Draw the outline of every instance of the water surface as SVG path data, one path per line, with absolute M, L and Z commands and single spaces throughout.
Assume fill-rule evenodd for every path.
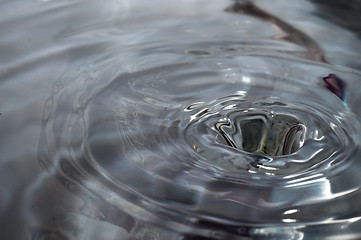
M 0 131 L 0 189 L 1 223 L 0 236 L 4 239 L 178 239 L 357 239 L 361 237 L 360 141 L 361 125 L 361 48 L 358 1 L 338 5 L 316 1 L 204 1 L 200 0 L 170 1 L 51 1 L 6 1 L 1 4 L 0 29 Z

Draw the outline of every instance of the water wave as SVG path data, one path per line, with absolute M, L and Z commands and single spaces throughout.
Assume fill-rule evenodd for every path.
M 173 19 L 167 23 L 158 21 L 138 23 L 97 41 L 99 47 L 85 61 L 67 69 L 67 73 L 54 85 L 53 92 L 44 107 L 42 129 L 39 146 L 39 162 L 46 169 L 55 175 L 76 195 L 89 196 L 98 203 L 96 208 L 104 215 L 101 221 L 121 226 L 129 239 L 175 239 L 180 236 L 184 239 L 235 239 L 239 237 L 259 239 L 300 239 L 313 236 L 327 236 L 341 227 L 345 233 L 360 227 L 360 207 L 357 201 L 360 197 L 360 113 L 355 103 L 355 89 L 361 77 L 357 71 L 328 63 L 321 49 L 315 41 L 291 25 L 260 10 L 252 4 L 244 5 L 238 3 L 218 15 L 192 19 Z M 344 82 L 343 97 L 330 90 L 331 79 L 326 85 L 325 80 L 329 74 Z M 63 38 L 69 39 L 81 37 L 84 32 L 75 32 Z M 108 213 L 110 208 L 120 212 L 116 215 Z M 92 30 L 101 34 L 100 29 Z

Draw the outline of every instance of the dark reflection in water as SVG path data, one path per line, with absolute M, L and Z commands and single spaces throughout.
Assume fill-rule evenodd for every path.
M 361 37 L 361 23 L 360 25 L 361 17 L 360 13 L 361 11 L 361 0 L 340 1 L 334 0 L 329 1 L 315 0 L 311 1 L 317 4 L 317 15 L 327 20 L 327 21 L 331 21 L 343 27 L 348 29 L 353 32 L 359 37 Z
M 60 1 L 4 1 L 1 6 L 0 27 L 0 169 L 0 239 L 69 239 L 73 240 L 124 239 L 333 239 L 357 239 L 361 237 L 360 170 L 361 62 L 359 1 L 287 1 L 283 0 L 221 1 L 186 0 L 181 1 Z

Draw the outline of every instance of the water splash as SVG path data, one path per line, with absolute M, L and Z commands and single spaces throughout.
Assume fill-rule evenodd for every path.
M 49 178 L 62 184 L 61 193 L 72 194 L 76 200 L 60 204 L 67 210 L 60 217 L 42 218 L 43 214 L 33 209 L 27 211 L 31 224 L 33 239 L 241 239 L 299 239 L 326 238 L 330 236 L 360 236 L 360 132 L 360 72 L 347 62 L 343 64 L 335 64 L 342 56 L 335 60 L 324 42 L 300 29 L 303 25 L 294 23 L 274 14 L 252 1 L 237 1 L 229 7 L 229 2 L 203 4 L 199 1 L 185 1 L 172 8 L 162 0 L 159 9 L 150 8 L 148 13 L 138 13 L 138 2 L 121 1 L 121 12 L 100 20 L 86 18 L 55 35 L 53 43 L 60 46 L 52 55 L 67 54 L 75 56 L 55 83 L 43 108 L 41 133 L 38 148 L 38 161 L 45 172 L 26 194 L 26 199 L 38 199 L 47 192 Z M 329 25 L 319 19 L 313 23 L 328 31 Z M 17 68 L 13 66 L 4 76 L 13 74 Z M 74 14 L 79 6 L 74 4 Z

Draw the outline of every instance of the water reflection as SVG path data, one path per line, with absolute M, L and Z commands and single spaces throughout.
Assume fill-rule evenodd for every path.
M 150 3 L 142 1 L 70 2 L 42 1 L 4 1 L 0 18 L 0 31 L 6 33 L 0 41 L 0 93 L 1 159 L 0 164 L 2 217 L 0 235 L 5 239 L 277 239 L 356 238 L 360 237 L 360 162 L 360 81 L 359 44 L 357 20 L 357 2 L 339 3 L 346 8 L 333 8 L 333 2 L 305 1 L 292 2 L 279 0 L 271 1 L 189 1 L 173 2 L 158 0 Z M 340 16 L 345 16 L 348 21 L 342 22 Z

